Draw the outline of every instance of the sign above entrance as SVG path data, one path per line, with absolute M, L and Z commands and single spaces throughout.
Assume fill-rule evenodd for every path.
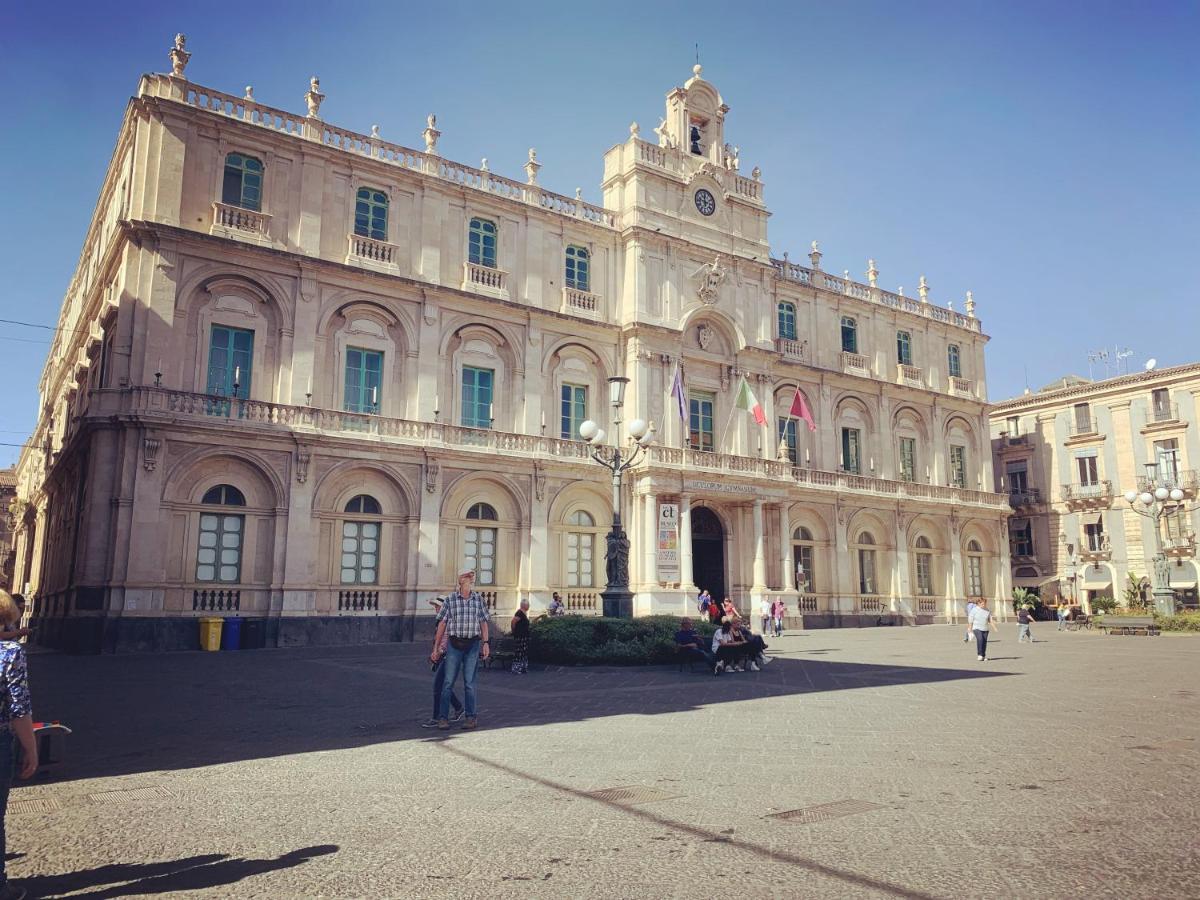
M 784 492 L 772 491 L 760 486 L 736 483 L 730 483 L 707 481 L 684 481 L 683 490 L 687 492 L 714 492 L 741 494 L 766 498 L 780 499 L 785 496 Z

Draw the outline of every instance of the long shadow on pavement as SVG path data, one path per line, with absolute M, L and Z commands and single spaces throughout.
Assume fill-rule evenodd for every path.
M 117 656 L 35 655 L 29 660 L 36 718 L 61 720 L 75 730 L 56 781 L 125 775 L 427 738 L 432 734 L 415 724 L 430 715 L 432 681 L 423 643 L 229 653 L 187 653 Z M 478 684 L 481 728 L 494 729 L 591 720 L 620 715 L 657 715 L 689 711 L 718 703 L 1005 676 L 997 671 L 840 662 L 809 658 L 779 657 L 761 672 L 716 677 L 664 667 L 606 668 L 550 668 L 519 677 L 496 669 L 481 673 Z

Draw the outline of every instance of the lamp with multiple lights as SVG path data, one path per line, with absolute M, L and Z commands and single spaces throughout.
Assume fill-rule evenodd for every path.
M 604 616 L 632 618 L 632 594 L 629 589 L 629 541 L 623 528 L 621 514 L 621 488 L 624 472 L 636 463 L 644 451 L 654 442 L 655 426 L 637 417 L 628 423 L 629 447 L 623 450 L 621 444 L 621 416 L 628 377 L 615 376 L 608 379 L 610 387 L 610 400 L 613 410 L 614 443 L 606 446 L 607 433 L 594 420 L 586 420 L 579 425 L 579 436 L 589 443 L 591 457 L 610 471 L 612 480 L 612 495 L 613 513 L 612 528 L 607 536 L 606 561 L 607 587 L 601 594 Z
M 1152 580 L 1152 590 L 1156 611 L 1162 615 L 1173 615 L 1175 611 L 1174 594 L 1170 587 L 1170 562 L 1163 547 L 1162 522 L 1164 518 L 1179 516 L 1182 521 L 1194 508 L 1189 509 L 1185 501 L 1186 494 L 1173 479 L 1164 477 L 1157 463 L 1147 463 L 1143 489 L 1127 491 L 1123 496 L 1134 512 L 1152 520 L 1156 551 L 1153 561 Z

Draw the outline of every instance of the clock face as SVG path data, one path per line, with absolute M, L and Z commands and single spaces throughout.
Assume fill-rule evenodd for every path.
M 701 214 L 705 216 L 709 216 L 713 215 L 716 209 L 716 203 L 712 194 L 707 189 L 699 189 L 694 196 L 694 200 L 696 207 Z

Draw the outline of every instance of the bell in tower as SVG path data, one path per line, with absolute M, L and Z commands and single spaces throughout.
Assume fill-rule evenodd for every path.
M 667 136 L 666 145 L 682 148 L 686 147 L 690 155 L 704 159 L 718 165 L 722 164 L 724 118 L 729 109 L 723 102 L 715 87 L 701 77 L 702 67 L 698 64 L 693 67 L 693 76 L 684 85 L 669 92 L 666 99 L 666 119 L 661 127 Z

